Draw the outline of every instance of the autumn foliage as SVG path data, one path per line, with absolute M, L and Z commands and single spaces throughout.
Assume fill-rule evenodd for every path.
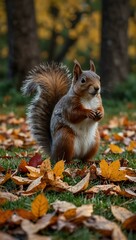
M 17 168 L 8 168 L 0 164 L 0 183 L 1 187 L 0 194 L 0 214 L 1 212 L 0 225 L 1 229 L 6 224 L 9 230 L 11 227 L 15 229 L 20 228 L 27 235 L 29 239 L 33 238 L 40 239 L 41 235 L 39 231 L 49 229 L 62 231 L 67 231 L 71 233 L 75 231 L 82 226 L 99 233 L 111 239 L 127 239 L 121 230 L 134 231 L 136 228 L 136 215 L 128 209 L 122 206 L 112 205 L 108 209 L 115 218 L 114 222 L 109 220 L 103 216 L 95 214 L 95 205 L 91 202 L 97 194 L 102 194 L 107 197 L 111 196 L 122 197 L 129 201 L 136 198 L 135 188 L 132 186 L 136 181 L 136 170 L 128 166 L 128 160 L 123 157 L 123 153 L 135 154 L 136 149 L 135 134 L 136 125 L 134 121 L 130 121 L 125 116 L 119 119 L 115 118 L 111 119 L 109 124 L 100 127 L 101 141 L 102 146 L 106 142 L 106 147 L 103 151 L 103 158 L 98 162 L 89 162 L 80 167 L 76 163 L 76 168 L 73 164 L 67 165 L 62 159 L 53 166 L 49 158 L 44 159 L 41 153 L 30 135 L 25 119 L 22 118 L 16 119 L 14 114 L 0 116 L 1 125 L 0 130 L 0 143 L 2 148 L 6 151 L 17 147 L 21 147 L 22 153 L 15 153 L 16 157 L 20 159 Z M 8 209 L 4 209 L 5 204 L 9 202 L 15 202 L 24 197 L 34 197 L 29 207 L 29 210 L 21 208 Z M 73 194 L 73 199 L 81 195 L 90 202 L 77 207 L 73 202 L 58 200 L 58 193 L 68 193 Z M 56 192 L 56 200 L 50 203 L 46 194 L 51 192 Z M 14 161 L 11 156 L 8 154 L 0 156 L 3 161 L 9 160 Z M 6 183 L 16 186 L 13 191 L 6 191 Z M 33 152 L 28 153 L 27 148 L 32 146 L 36 148 Z M 119 132 L 111 132 L 116 127 L 120 128 Z M 3 239 L 8 234 L 0 232 Z M 111 153 L 114 157 L 114 161 L 109 158 Z

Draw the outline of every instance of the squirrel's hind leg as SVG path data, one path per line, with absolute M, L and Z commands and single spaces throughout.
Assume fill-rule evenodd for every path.
M 70 129 L 66 127 L 64 129 L 64 127 L 60 129 L 59 129 L 53 137 L 53 139 L 51 151 L 51 161 L 55 162 L 54 163 L 60 160 L 64 160 L 68 163 L 69 161 L 70 163 L 74 156 L 74 134 L 71 129 Z

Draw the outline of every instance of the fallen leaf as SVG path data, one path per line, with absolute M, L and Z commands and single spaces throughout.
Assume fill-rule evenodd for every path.
M 26 177 L 14 176 L 10 178 L 18 185 L 27 185 L 31 183 L 32 181 L 32 180 Z
M 64 161 L 62 160 L 60 161 L 58 161 L 55 165 L 53 169 L 53 171 L 56 177 L 64 178 L 63 177 L 62 173 L 64 172 Z
M 0 217 L 1 215 L 0 220 L 0 225 L 2 225 L 6 223 L 10 218 L 12 216 L 13 212 L 12 210 L 5 210 L 5 211 L 0 209 Z
M 30 158 L 28 165 L 29 163 L 29 166 L 37 167 L 37 166 L 42 164 L 42 158 L 40 154 L 36 153 L 35 154 L 32 158 L 31 156 L 31 160 Z
M 30 185 L 28 187 L 26 191 L 26 193 L 28 193 L 33 192 L 33 193 L 37 191 L 42 190 L 46 187 L 46 182 L 42 180 L 43 176 L 40 176 L 40 177 L 32 181 Z
M 128 147 L 126 147 L 126 150 L 129 151 L 134 151 L 132 150 L 136 149 L 136 141 L 131 141 Z
M 41 174 L 45 174 L 43 173 L 47 172 L 51 170 L 51 164 L 50 159 L 45 159 L 47 160 L 44 160 L 40 166 L 40 170 Z
M 11 171 L 8 171 L 6 174 L 6 175 L 0 177 L 0 185 L 3 184 L 8 181 L 11 177 Z
M 65 201 L 56 200 L 56 201 L 51 204 L 51 205 L 55 211 L 61 212 L 65 212 L 72 209 L 76 209 L 76 206 L 72 203 Z
M 75 185 L 73 186 L 69 186 L 68 191 L 73 193 L 75 193 L 73 194 L 78 193 L 85 190 L 88 186 L 90 178 L 90 173 L 91 172 L 87 173 L 87 175 L 79 182 Z
M 16 240 L 16 238 L 15 238 L 9 234 L 8 234 L 4 232 L 0 232 L 0 239 L 3 240 Z
M 27 170 L 28 168 L 29 173 L 27 173 L 27 175 L 31 180 L 32 178 L 32 180 L 37 178 L 41 176 L 40 170 L 41 169 L 30 166 L 26 166 Z
M 16 209 L 15 212 L 17 214 L 23 218 L 26 219 L 30 220 L 34 220 L 35 218 L 34 214 L 30 211 L 23 209 Z
M 91 229 L 95 230 L 99 232 L 103 235 L 109 237 L 107 236 L 111 237 L 112 240 L 127 240 L 125 236 L 122 232 L 118 225 L 113 222 L 108 220 L 105 218 L 101 216 L 96 215 L 92 215 L 88 220 L 84 221 L 84 225 Z
M 18 200 L 18 196 L 15 195 L 9 192 L 0 192 L 0 203 L 2 200 L 3 199 L 13 202 L 17 200 Z
M 84 192 L 87 193 L 97 193 L 101 191 L 106 192 L 110 190 L 113 191 L 114 189 L 115 187 L 116 189 L 116 185 L 112 184 L 108 184 L 104 185 L 98 185 L 94 186 Z
M 34 200 L 32 203 L 31 207 L 33 215 L 38 218 L 41 217 L 47 212 L 48 208 L 48 201 L 46 197 L 45 198 L 44 194 L 39 194 Z
M 26 160 L 22 159 L 19 165 L 18 164 L 18 168 L 19 172 L 23 173 L 27 173 L 28 171 L 29 170 L 25 167 L 29 164 L 27 164 Z
M 120 161 L 118 160 L 115 161 L 110 164 L 108 164 L 104 159 L 102 160 L 101 160 L 100 164 L 101 174 L 104 178 L 109 179 L 112 181 L 118 181 L 127 180 L 126 176 L 125 178 L 126 172 L 125 170 L 119 170 L 120 166 Z
M 131 216 L 124 221 L 122 225 L 125 229 L 133 230 L 136 231 L 136 214 L 132 216 Z
M 28 235 L 28 240 L 52 240 L 52 237 L 48 236 L 43 235 L 45 236 L 42 235 L 34 234 L 31 235 Z
M 132 212 L 123 207 L 117 206 L 113 206 L 112 204 L 111 209 L 112 213 L 117 220 L 123 223 L 125 220 L 134 215 Z
M 49 214 L 47 214 L 41 218 L 37 220 L 39 221 L 35 222 L 37 223 L 33 223 L 26 219 L 23 220 L 21 224 L 21 228 L 29 235 L 37 233 L 38 231 L 44 229 L 48 226 L 49 226 L 52 221 L 52 219 L 54 215 L 54 213 L 51 214 L 50 212 Z
M 118 146 L 114 144 L 110 144 L 110 146 L 109 146 L 111 151 L 113 152 L 111 153 L 115 153 L 116 155 L 116 153 L 120 154 L 124 152 L 124 149 L 123 149 Z
M 86 218 L 92 217 L 91 216 L 93 212 L 93 205 L 91 204 L 85 204 L 81 206 L 76 209 L 76 216 L 74 220 L 74 222 L 78 223 L 81 222 L 79 223 L 83 222 Z

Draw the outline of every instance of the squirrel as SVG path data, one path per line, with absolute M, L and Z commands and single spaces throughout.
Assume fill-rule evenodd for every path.
M 100 140 L 98 129 L 98 121 L 104 117 L 104 110 L 100 93 L 101 89 L 100 82 L 100 78 L 96 73 L 94 64 L 90 59 L 90 69 L 83 71 L 79 62 L 75 59 L 73 70 L 73 79 L 67 67 L 61 63 L 42 64 L 34 68 L 30 73 L 24 83 L 22 89 L 24 95 L 29 95 L 35 92 L 37 92 L 28 108 L 28 114 L 27 118 L 31 133 L 35 139 L 42 148 L 46 154 L 50 155 L 52 161 L 56 162 L 62 159 L 70 163 L 72 159 L 77 158 L 86 161 L 90 161 L 98 151 Z

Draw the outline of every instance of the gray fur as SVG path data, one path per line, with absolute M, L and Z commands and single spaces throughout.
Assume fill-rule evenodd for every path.
M 60 93 L 62 92 L 57 91 L 53 94 L 51 94 L 48 90 L 48 84 L 46 88 L 46 81 L 42 80 L 40 80 L 40 76 L 42 79 L 45 74 L 47 79 L 48 75 L 49 76 L 53 86 L 54 83 L 51 77 L 51 73 L 53 72 L 57 74 L 59 72 L 60 75 L 62 79 L 66 83 L 68 90 L 71 84 L 71 76 L 67 67 L 62 64 L 57 64 L 53 62 L 54 63 L 48 64 L 42 64 L 34 68 L 33 70 L 29 72 L 29 74 L 22 87 L 22 93 L 25 95 L 30 95 L 34 93 L 35 93 L 35 95 L 32 100 L 27 110 L 27 121 L 29 125 L 31 133 L 34 138 L 43 149 L 46 153 L 50 155 L 52 142 L 50 128 L 50 122 L 53 110 L 56 104 L 64 94 Z M 55 85 L 54 88 L 55 90 Z

